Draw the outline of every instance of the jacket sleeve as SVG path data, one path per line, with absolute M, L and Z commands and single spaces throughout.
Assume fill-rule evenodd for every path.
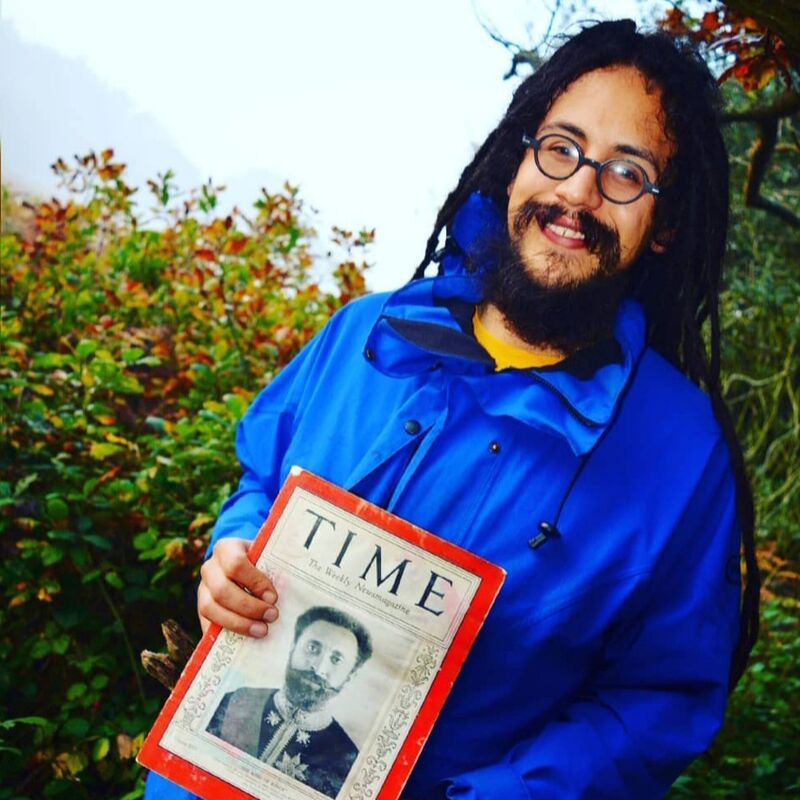
M 635 615 L 610 636 L 604 648 L 602 664 L 584 688 L 553 718 L 506 754 L 502 761 L 451 778 L 441 787 L 448 800 L 529 800 L 539 798 L 614 800 L 660 798 L 690 762 L 707 748 L 723 721 L 728 686 L 730 658 L 739 630 L 739 531 L 735 514 L 733 481 L 724 444 L 718 443 L 704 471 L 702 484 L 697 487 L 649 583 L 648 595 Z
M 312 340 L 257 396 L 238 425 L 235 442 L 237 456 L 243 471 L 237 490 L 224 503 L 215 524 L 207 552 L 208 558 L 218 540 L 228 537 L 254 538 L 268 514 L 284 478 L 284 458 L 291 441 L 306 390 L 314 381 L 314 377 L 338 314 Z

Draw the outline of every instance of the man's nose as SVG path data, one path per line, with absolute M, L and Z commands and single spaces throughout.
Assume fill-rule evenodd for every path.
M 589 164 L 583 164 L 573 175 L 558 182 L 555 189 L 555 194 L 565 205 L 575 209 L 596 210 L 601 204 L 603 199 L 598 189 L 596 170 Z
M 328 672 L 327 660 L 324 653 L 320 652 L 309 655 L 307 659 L 308 668 L 316 675 L 324 678 L 327 676 Z
M 317 677 L 327 680 L 330 672 L 330 663 L 322 654 L 317 654 L 311 664 L 311 668 Z

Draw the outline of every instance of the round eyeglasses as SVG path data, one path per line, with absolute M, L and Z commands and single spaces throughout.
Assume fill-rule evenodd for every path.
M 583 165 L 588 165 L 595 169 L 598 190 L 605 199 L 618 204 L 626 204 L 634 202 L 646 193 L 657 195 L 661 192 L 656 185 L 650 182 L 643 168 L 634 162 L 624 159 L 612 159 L 600 162 L 586 157 L 579 144 L 569 137 L 559 134 L 548 134 L 537 139 L 526 135 L 522 137 L 523 144 L 533 149 L 536 165 L 545 176 L 557 180 L 563 180 L 573 176 Z

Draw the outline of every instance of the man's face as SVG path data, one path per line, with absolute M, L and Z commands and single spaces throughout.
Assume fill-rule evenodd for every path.
M 528 149 L 509 188 L 508 221 L 509 235 L 531 278 L 542 286 L 563 286 L 580 283 L 600 271 L 608 273 L 628 268 L 651 242 L 655 196 L 646 193 L 630 204 L 616 204 L 603 197 L 598 190 L 595 169 L 585 164 L 569 178 L 560 181 L 545 176 L 536 166 L 533 149 Z M 641 166 L 651 182 L 657 183 L 671 152 L 671 145 L 664 131 L 660 92 L 654 88 L 649 94 L 643 76 L 632 66 L 618 66 L 586 73 L 573 83 L 555 101 L 535 134 L 536 138 L 552 133 L 567 135 L 580 145 L 586 157 L 602 162 L 612 158 L 624 158 Z M 583 237 L 588 219 L 591 226 L 599 223 L 597 230 L 609 246 L 599 253 L 590 251 Z M 548 207 L 558 206 L 561 210 L 555 218 L 543 225 L 541 213 L 535 217 L 524 212 L 529 201 Z
M 352 673 L 358 657 L 358 644 L 355 636 L 350 630 L 324 620 L 315 620 L 304 629 L 293 646 L 286 672 L 286 692 L 290 703 L 304 710 L 315 710 L 339 692 Z

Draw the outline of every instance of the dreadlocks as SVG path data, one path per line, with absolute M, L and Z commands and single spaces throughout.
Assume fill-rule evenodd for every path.
M 420 278 L 433 258 L 442 231 L 449 228 L 458 209 L 474 191 L 491 198 L 504 215 L 508 205 L 507 190 L 525 153 L 523 133 L 534 134 L 555 99 L 583 74 L 610 66 L 627 65 L 637 68 L 649 84 L 660 90 L 667 134 L 675 148 L 660 183 L 664 188 L 655 205 L 654 238 L 667 245 L 663 253 L 645 252 L 640 258 L 632 293 L 645 308 L 648 344 L 708 392 L 716 418 L 726 438 L 736 482 L 737 512 L 740 525 L 745 567 L 739 639 L 731 661 L 731 690 L 742 675 L 758 635 L 759 574 L 755 555 L 753 499 L 733 421 L 721 394 L 719 296 L 728 220 L 728 160 L 718 121 L 719 102 L 716 84 L 706 65 L 690 47 L 661 33 L 638 34 L 634 21 L 625 20 L 592 25 L 565 43 L 550 59 L 516 89 L 506 114 L 475 155 L 442 206 L 414 278 Z M 709 348 L 705 344 L 702 329 L 707 319 L 710 327 Z

